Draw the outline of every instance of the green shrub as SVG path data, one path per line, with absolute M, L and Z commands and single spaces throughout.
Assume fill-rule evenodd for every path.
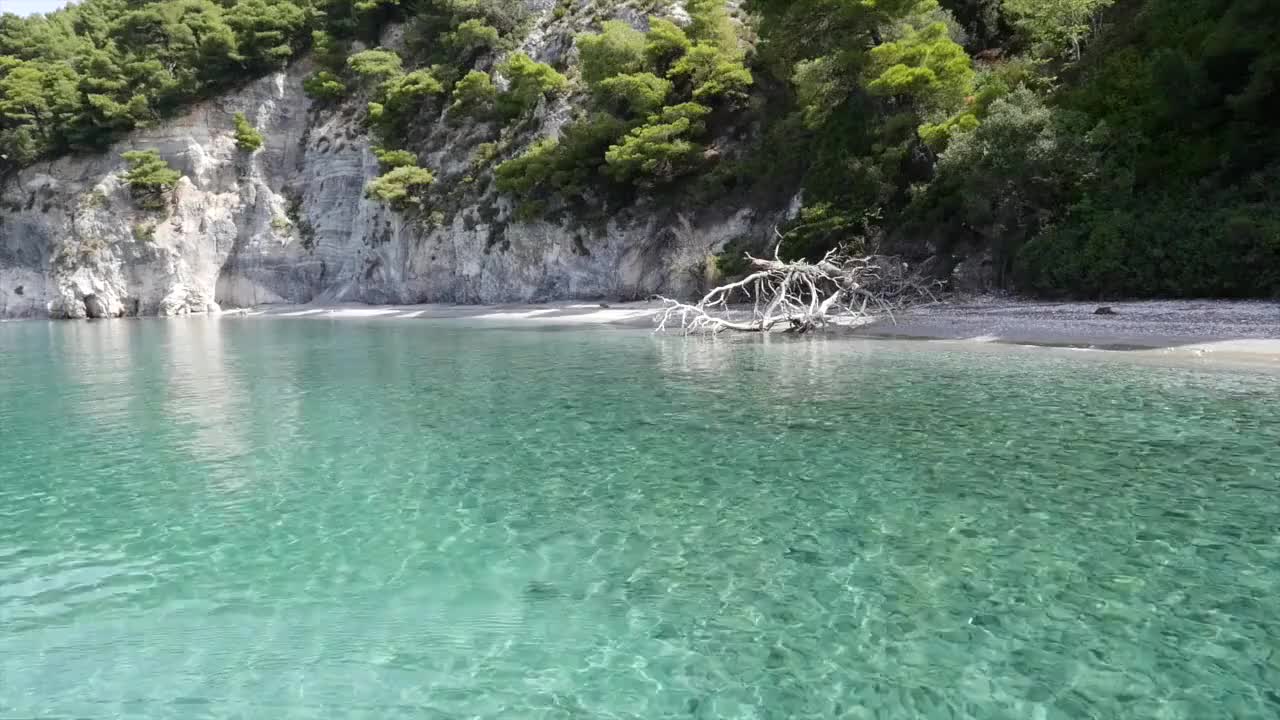
M 753 270 L 753 266 L 746 256 L 747 250 L 741 247 L 739 243 L 731 243 L 726 249 L 712 257 L 715 271 L 721 280 L 728 280 L 744 276 Z
M 347 94 L 348 89 L 338 76 L 328 71 L 323 70 L 312 74 L 303 83 L 304 92 L 312 98 L 320 100 L 338 100 Z
M 468 57 L 500 47 L 502 43 L 499 31 L 478 17 L 463 22 L 452 31 L 444 36 L 443 43 L 454 52 L 455 56 Z
M 354 9 L 361 13 L 374 13 L 389 6 L 394 6 L 399 4 L 399 0 L 355 0 L 352 4 Z
M 510 0 L 417 0 L 411 12 L 412 16 L 405 32 L 405 38 L 410 56 L 427 63 L 446 63 L 465 68 L 472 66 L 479 55 L 488 51 L 514 48 L 521 34 L 528 28 L 528 13 L 524 3 Z
M 487 142 L 477 146 L 475 150 L 472 162 L 472 167 L 478 169 L 487 165 L 499 156 L 499 148 L 497 143 Z
M 687 0 L 686 8 L 691 18 L 688 35 L 696 41 L 709 43 L 727 54 L 740 53 L 738 34 L 724 0 Z
M 415 154 L 406 150 L 388 150 L 381 148 L 375 148 L 374 153 L 378 161 L 381 168 L 384 172 L 394 169 L 402 167 L 416 166 L 418 161 Z
M 670 72 L 671 77 L 684 79 L 692 89 L 692 96 L 695 100 L 708 101 L 715 99 L 741 100 L 747 98 L 747 91 L 753 83 L 752 73 L 732 54 L 728 54 L 713 44 L 699 42 L 674 64 Z
M 1092 22 L 1096 16 L 1112 4 L 1113 0 L 1059 0 L 1055 2 L 1044 2 L 1040 0 L 1003 0 L 1002 9 L 1013 25 L 1027 35 L 1037 46 L 1038 51 L 1049 56 L 1069 52 L 1072 58 L 1079 59 L 1083 41 L 1092 33 Z
M 509 39 L 518 34 L 525 25 L 529 17 L 525 3 L 508 0 L 446 0 L 456 24 L 469 19 L 478 19 L 497 29 L 501 36 Z
M 264 139 L 261 133 L 249 123 L 243 112 L 237 112 L 234 116 L 236 146 L 242 151 L 249 153 L 254 152 L 263 146 Z
M 870 50 L 871 64 L 868 74 L 867 91 L 880 96 L 909 97 L 925 108 L 954 109 L 972 92 L 975 77 L 970 58 L 961 46 L 952 41 L 945 24 L 937 22 L 920 29 L 910 29 L 899 39 L 876 46 Z
M 314 58 L 323 68 L 335 72 L 340 72 L 344 69 L 348 51 L 348 44 L 337 39 L 331 33 L 324 30 L 315 30 L 311 32 L 312 44 L 312 54 Z
M 799 61 L 794 67 L 791 80 L 795 88 L 800 117 L 808 130 L 820 130 L 826 125 L 847 105 L 852 85 L 848 76 L 848 69 L 842 59 L 833 55 Z
M 575 39 L 579 50 L 582 78 L 590 88 L 605 79 L 614 75 L 639 72 L 645 68 L 646 38 L 644 34 L 622 21 L 609 21 L 604 23 L 601 34 L 582 34 Z
M 420 69 L 389 79 L 381 85 L 377 94 L 379 101 L 369 103 L 369 119 L 384 140 L 399 141 L 411 131 L 413 119 L 417 118 L 426 100 L 444 93 L 444 87 L 431 71 Z
M 837 246 L 843 246 L 856 253 L 865 252 L 862 241 L 870 232 L 873 219 L 867 213 L 823 202 L 802 208 L 798 216 L 784 227 L 779 253 L 785 260 L 803 259 L 818 260 L 830 249 Z
M 415 165 L 395 167 L 372 181 L 366 186 L 366 197 L 378 200 L 398 209 L 417 202 L 411 195 L 414 191 L 430 185 L 436 180 L 431 172 Z
M 153 242 L 155 238 L 156 225 L 152 222 L 135 223 L 132 227 L 132 233 L 133 237 L 136 242 L 146 243 Z
M 499 165 L 496 170 L 498 189 L 526 198 L 536 195 L 547 196 L 558 194 L 567 197 L 583 194 L 597 188 L 602 179 L 607 179 L 604 169 L 606 151 L 626 133 L 629 127 L 627 123 L 607 113 L 595 113 L 564 128 L 560 140 L 548 139 L 537 142 L 522 155 Z
M 241 63 L 264 68 L 281 68 L 294 56 L 295 46 L 304 46 L 303 38 L 308 34 L 310 15 L 300 4 L 286 0 L 239 0 L 228 8 L 225 15 L 227 25 L 235 32 L 234 44 L 227 35 L 220 37 L 216 30 L 192 21 L 190 38 L 204 48 L 218 48 L 211 53 L 216 58 L 226 52 L 230 60 L 239 59 Z M 189 4 L 170 7 L 179 12 L 195 9 Z M 223 66 L 222 70 L 231 71 L 231 67 Z M 174 33 L 178 37 L 182 37 L 182 33 Z
M 958 134 L 973 131 L 988 114 L 996 101 L 1008 95 L 1016 89 L 1047 85 L 1035 76 L 1037 63 L 1025 61 L 1011 61 L 1001 63 L 993 67 L 984 69 L 978 74 L 973 93 L 958 112 L 946 119 L 935 123 L 926 122 L 918 127 L 919 137 L 934 151 L 940 153 L 944 151 L 952 138 Z M 1047 91 L 1047 86 L 1039 88 Z
M 653 18 L 650 23 L 650 28 L 645 37 L 644 55 L 649 67 L 658 73 L 666 73 L 672 65 L 692 47 L 692 43 L 684 31 L 668 19 Z
M 646 72 L 611 76 L 603 80 L 594 87 L 594 95 L 598 104 L 605 110 L 621 117 L 645 117 L 660 110 L 664 105 L 673 87 L 672 83 L 651 73 Z
M 939 158 L 934 181 L 914 197 L 906 215 L 914 232 L 933 232 L 945 238 L 968 238 L 993 251 L 997 264 L 1004 268 L 1024 243 L 1054 221 L 1084 193 L 1092 178 L 1097 175 L 1102 159 L 1079 124 L 1088 122 L 1070 113 L 1056 113 L 1034 92 L 1021 88 L 993 103 L 984 121 L 971 130 L 956 132 Z
M 412 108 L 428 97 L 444 93 L 444 87 L 431 71 L 419 69 L 389 80 L 383 85 L 381 95 L 388 110 L 392 112 L 401 112 Z
M 624 135 L 633 125 L 606 113 L 592 113 L 585 118 L 568 126 L 562 130 L 560 142 L 566 168 L 572 168 L 567 174 L 565 185 L 571 192 L 583 192 L 604 169 L 604 153 Z
M 130 167 L 124 178 L 130 189 L 132 195 L 139 205 L 148 209 L 160 209 L 166 205 L 166 194 L 172 191 L 183 175 L 172 168 L 154 150 L 124 152 L 122 157 Z
M 503 113 L 512 117 L 521 115 L 529 111 L 543 98 L 563 91 L 569 86 L 567 79 L 548 65 L 535 61 L 525 54 L 516 52 L 498 67 L 498 71 L 506 78 L 509 84 L 509 89 L 499 97 L 498 104 Z
M 936 152 L 941 152 L 945 150 L 952 137 L 960 133 L 970 132 L 978 128 L 979 122 L 977 115 L 971 112 L 963 112 L 939 123 L 925 123 L 918 127 L 918 134 L 923 142 Z
M 461 78 L 454 86 L 452 110 L 456 112 L 469 114 L 475 117 L 486 117 L 494 110 L 498 93 L 488 73 L 473 70 Z
M 535 142 L 522 155 L 500 164 L 495 171 L 496 183 L 499 190 L 521 196 L 527 196 L 553 176 L 556 169 L 559 151 L 559 144 L 557 140 L 548 138 Z
M 667 181 L 695 170 L 701 158 L 702 147 L 693 140 L 705 132 L 704 118 L 710 113 L 710 108 L 694 103 L 686 103 L 664 109 L 661 114 L 650 117 L 646 123 L 627 134 L 620 143 L 610 148 L 605 155 L 609 174 L 617 180 L 626 182 L 642 178 L 647 181 Z
M 403 70 L 403 62 L 400 56 L 394 51 L 377 48 L 363 51 L 349 57 L 347 63 L 349 69 L 359 77 L 369 81 L 382 82 L 401 74 Z

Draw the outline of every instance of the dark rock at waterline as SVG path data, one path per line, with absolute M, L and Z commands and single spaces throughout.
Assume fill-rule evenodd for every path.
M 87 317 L 92 318 L 108 318 L 110 315 L 104 302 L 96 295 L 89 295 L 84 298 L 84 304 Z
M 1094 313 L 1096 315 L 1115 315 L 1119 314 L 1111 307 L 1107 306 L 1103 306 L 1096 309 Z

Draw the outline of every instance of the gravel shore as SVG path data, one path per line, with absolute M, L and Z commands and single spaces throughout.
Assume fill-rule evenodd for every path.
M 1000 299 L 986 299 L 971 302 L 947 303 L 919 308 L 892 321 L 884 320 L 856 331 L 865 335 L 937 339 L 976 339 L 1019 344 L 1051 345 L 1105 349 L 1149 349 L 1237 340 L 1280 340 L 1280 302 L 1247 301 L 1153 301 L 1118 303 L 1040 303 Z M 1109 308 L 1112 314 L 1098 314 L 1099 308 Z
M 1099 303 L 1050 303 L 990 298 L 926 306 L 847 331 L 856 337 L 945 341 L 949 343 L 1023 345 L 1100 350 L 1161 352 L 1196 356 L 1243 357 L 1280 365 L 1280 302 L 1256 301 L 1159 301 Z M 231 311 L 223 315 L 349 319 L 445 319 L 465 321 L 488 327 L 554 327 L 591 325 L 652 328 L 661 304 L 649 302 L 621 303 L 576 303 L 485 306 L 424 305 L 394 306 L 277 306 L 245 311 Z M 1096 314 L 1100 307 L 1110 308 L 1110 314 Z

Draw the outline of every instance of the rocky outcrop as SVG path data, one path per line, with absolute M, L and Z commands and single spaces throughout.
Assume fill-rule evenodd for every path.
M 517 219 L 514 206 L 492 188 L 491 173 L 475 174 L 473 152 L 495 129 L 445 121 L 439 108 L 421 119 L 430 137 L 422 158 L 437 175 L 443 206 L 401 214 L 364 198 L 364 185 L 378 173 L 369 138 L 353 108 L 315 108 L 303 93 L 302 81 L 312 69 L 305 61 L 134 135 L 103 155 L 67 157 L 28 168 L 0 186 L 0 317 L 98 317 L 205 312 L 208 308 L 313 302 L 415 303 L 422 302 L 486 303 L 586 298 L 634 299 L 657 293 L 687 295 L 704 283 L 706 258 L 732 241 L 763 243 L 778 220 L 778 213 L 726 203 L 710 208 L 641 201 L 623 212 L 586 222 L 570 214 L 531 220 Z M 154 149 L 184 175 L 165 211 L 138 209 L 123 181 L 122 151 Z M 541 19 L 522 49 L 544 60 L 570 52 L 573 27 L 557 27 L 553 3 L 529 0 Z M 263 149 L 250 155 L 237 149 L 233 135 L 233 114 L 242 111 L 267 139 Z M 570 100 L 540 108 L 526 138 L 554 132 L 569 115 Z

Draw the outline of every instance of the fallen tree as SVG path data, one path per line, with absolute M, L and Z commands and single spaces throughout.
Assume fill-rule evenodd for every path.
M 894 312 L 915 304 L 937 301 L 933 291 L 938 285 L 910 273 L 907 266 L 895 258 L 875 255 L 855 256 L 840 248 L 832 250 L 820 262 L 782 261 L 776 248 L 773 260 L 746 256 L 753 270 L 741 280 L 715 288 L 694 304 L 659 297 L 666 307 L 658 317 L 658 332 L 677 328 L 686 334 L 717 333 L 727 330 L 746 332 L 782 331 L 804 333 L 830 325 L 857 325 L 884 315 L 893 318 Z

